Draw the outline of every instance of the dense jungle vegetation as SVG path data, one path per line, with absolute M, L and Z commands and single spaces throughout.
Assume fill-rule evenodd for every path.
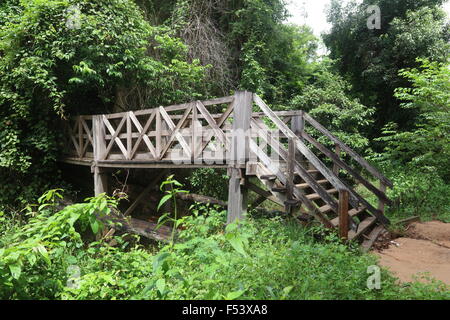
M 425 220 L 437 219 L 450 223 L 450 21 L 442 7 L 444 0 L 367 0 L 346 4 L 333 0 L 327 13 L 332 29 L 319 40 L 310 27 L 285 23 L 289 13 L 284 0 L 5 0 L 0 3 L 0 194 L 0 299 L 432 299 L 450 299 L 448 287 L 439 282 L 399 284 L 388 271 L 384 270 L 381 290 L 367 290 L 367 267 L 376 264 L 376 258 L 340 241 L 338 236 L 319 227 L 302 228 L 288 219 L 251 217 L 242 223 L 225 226 L 226 212 L 217 207 L 196 204 L 189 208 L 189 214 L 171 219 L 182 230 L 175 241 L 165 245 L 143 242 L 138 237 L 125 234 L 108 239 L 98 236 L 103 224 L 96 219 L 117 207 L 119 199 L 103 195 L 73 204 L 62 205 L 74 191 L 70 182 L 63 179 L 57 160 L 61 153 L 64 133 L 59 126 L 61 120 L 76 115 L 127 111 L 228 95 L 237 90 L 255 91 L 275 110 L 305 110 L 389 177 L 395 185 L 387 194 L 395 202 L 386 212 L 392 222 L 416 215 Z M 226 200 L 227 173 L 210 169 L 197 169 L 180 183 L 170 177 L 166 184 L 193 192 Z M 368 30 L 366 6 L 375 4 L 382 9 L 382 29 Z M 321 41 L 326 45 L 328 52 L 324 57 L 317 54 Z M 79 280 L 69 271 L 72 266 L 79 268 Z M 78 286 L 70 286 L 71 281 L 79 281 Z

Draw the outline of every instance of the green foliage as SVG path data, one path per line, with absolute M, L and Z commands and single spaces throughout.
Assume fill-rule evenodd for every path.
M 340 242 L 337 235 L 320 228 L 301 229 L 298 225 L 278 219 L 247 221 L 229 225 L 223 233 L 227 213 L 210 206 L 196 205 L 192 207 L 192 215 L 183 217 L 183 227 L 177 243 L 165 246 L 154 254 L 122 237 L 115 237 L 116 246 L 112 247 L 101 242 L 95 242 L 83 245 L 80 234 L 74 229 L 81 227 L 76 221 L 96 210 L 100 210 L 99 204 L 110 201 L 102 196 L 87 203 L 70 206 L 44 220 L 38 218 L 44 213 L 39 213 L 32 221 L 31 227 L 22 227 L 20 232 L 23 245 L 17 241 L 7 241 L 6 250 L 20 252 L 22 259 L 19 277 L 23 282 L 12 279 L 18 272 L 12 259 L 2 259 L 1 280 L 12 284 L 1 287 L 1 298 L 100 299 L 110 300 L 121 299 L 399 299 L 448 299 L 448 288 L 437 282 L 426 284 L 415 283 L 399 286 L 388 272 L 382 271 L 382 290 L 369 290 L 366 285 L 367 267 L 376 264 L 375 256 L 360 253 L 354 247 L 350 248 Z M 68 266 L 77 266 L 81 272 L 79 277 L 68 274 Z M 2 257 L 7 252 L 2 248 Z
M 358 99 L 353 99 L 350 95 L 351 85 L 340 76 L 331 72 L 327 62 L 323 62 L 321 68 L 317 71 L 313 84 L 306 86 L 302 93 L 294 98 L 291 104 L 291 109 L 303 110 L 307 112 L 326 128 L 336 135 L 341 140 L 355 150 L 362 152 L 368 147 L 370 141 L 366 138 L 368 129 L 373 123 L 372 117 L 374 110 L 361 104 Z M 321 135 L 317 135 L 319 141 L 329 146 L 333 146 L 332 142 Z
M 340 1 L 333 1 L 329 11 L 329 20 L 333 26 L 331 32 L 324 36 L 324 41 L 330 51 L 330 57 L 338 62 L 338 71 L 352 82 L 354 92 L 365 106 L 376 107 L 376 125 L 373 129 L 372 135 L 378 135 L 381 128 L 390 121 L 398 122 L 402 129 L 412 124 L 415 114 L 407 110 L 400 110 L 399 101 L 393 96 L 395 88 L 409 85 L 399 74 L 399 70 L 417 66 L 416 57 L 428 58 L 433 61 L 445 61 L 449 46 L 448 42 L 450 35 L 446 15 L 439 7 L 444 2 L 441 0 L 411 1 L 399 0 L 367 0 L 360 4 L 353 2 L 346 7 Z M 367 30 L 367 20 L 371 14 L 365 13 L 368 5 L 378 5 L 381 10 L 381 30 Z
M 189 185 L 192 192 L 216 198 L 216 199 L 227 200 L 228 192 L 228 182 L 229 178 L 226 173 L 226 170 L 220 169 L 204 168 L 200 168 L 192 171 L 191 175 L 186 179 Z
M 165 194 L 160 201 L 158 205 L 157 210 L 159 211 L 164 204 L 169 201 L 173 201 L 173 217 L 170 217 L 171 213 L 165 213 L 159 218 L 158 223 L 158 227 L 159 227 L 167 222 L 171 222 L 173 224 L 172 229 L 172 234 L 171 241 L 173 245 L 175 238 L 175 233 L 181 222 L 181 220 L 178 220 L 178 208 L 177 204 L 176 195 L 182 193 L 188 193 L 188 191 L 179 189 L 183 186 L 181 183 L 174 179 L 174 175 L 171 175 L 161 184 L 160 189 L 162 192 L 163 190 Z
M 61 117 L 76 114 L 89 114 L 110 112 L 121 106 L 122 92 L 136 90 L 144 96 L 143 100 L 127 108 L 136 109 L 145 106 L 165 105 L 177 101 L 185 101 L 199 96 L 195 87 L 201 82 L 203 69 L 197 61 L 187 62 L 187 49 L 179 39 L 175 38 L 167 28 L 150 26 L 143 18 L 141 11 L 131 0 L 95 1 L 80 0 L 50 1 L 27 0 L 23 1 L 9 1 L 7 6 L 1 6 L 0 23 L 0 114 L 0 175 L 6 186 L 1 188 L 1 204 L 29 198 L 37 191 L 55 182 L 55 163 L 63 140 L 58 125 Z M 33 179 L 26 177 L 32 171 Z M 148 89 L 142 93 L 142 86 Z
M 238 19 L 233 22 L 231 36 L 241 43 L 240 67 L 239 71 L 240 79 L 240 87 L 257 93 L 272 105 L 285 106 L 294 95 L 305 86 L 312 74 L 314 69 L 312 61 L 316 58 L 317 40 L 308 26 L 302 26 L 288 25 L 280 23 L 285 17 L 284 7 L 280 0 L 268 1 L 252 0 L 254 1 L 246 1 L 244 7 L 236 12 Z
M 403 101 L 402 108 L 417 113 L 415 124 L 411 131 L 399 132 L 394 124 L 387 126 L 384 131 L 385 136 L 379 139 L 386 144 L 385 153 L 379 157 L 386 161 L 393 161 L 401 165 L 408 164 L 413 167 L 420 168 L 433 168 L 446 182 L 450 177 L 450 73 L 449 64 L 432 63 L 426 60 L 421 60 L 422 64 L 421 68 L 402 70 L 400 74 L 412 82 L 412 88 L 397 88 L 396 97 Z
M 437 173 L 433 168 L 416 168 L 412 166 L 407 166 L 404 168 L 391 170 L 390 177 L 394 185 L 393 189 L 388 191 L 388 197 L 394 201 L 394 205 L 389 208 L 388 212 L 389 216 L 395 219 L 400 219 L 412 216 L 420 216 L 422 220 L 429 220 L 438 219 L 448 223 L 450 222 L 450 187 Z
M 235 224 L 227 230 L 235 234 L 231 237 L 221 232 L 225 219 L 225 213 L 203 208 L 201 214 L 184 219 L 185 230 L 179 236 L 184 240 L 171 247 L 163 248 L 158 255 L 153 256 L 153 269 L 146 265 L 130 270 L 130 274 L 123 272 L 124 264 L 119 267 L 112 266 L 105 268 L 104 263 L 93 272 L 82 276 L 81 288 L 66 290 L 65 297 L 73 299 L 98 298 L 100 293 L 104 299 L 130 298 L 147 299 L 334 299 L 377 299 L 382 298 L 395 299 L 400 296 L 405 299 L 418 298 L 447 298 L 448 294 L 442 284 L 425 285 L 414 284 L 403 287 L 395 286 L 394 279 L 386 271 L 382 273 L 382 291 L 372 291 L 366 288 L 367 267 L 376 263 L 374 256 L 360 254 L 339 243 L 336 236 L 329 236 L 325 242 L 313 242 L 309 234 L 301 231 L 297 226 L 284 224 L 277 220 L 248 222 L 240 225 L 239 230 Z M 145 287 L 140 281 L 140 273 L 148 276 Z M 141 261 L 141 257 L 135 257 L 136 261 Z M 236 248 L 232 244 L 240 243 Z M 131 283 L 130 288 L 124 283 Z M 231 244 L 229 239 L 234 239 Z
M 88 199 L 87 203 L 69 206 L 55 214 L 55 198 L 61 198 L 60 190 L 51 190 L 40 198 L 37 207 L 38 211 L 28 211 L 27 215 L 31 217 L 27 224 L 2 236 L 2 246 L 0 250 L 0 298 L 39 298 L 52 297 L 56 290 L 61 290 L 62 276 L 61 264 L 67 267 L 67 259 L 73 251 L 78 250 L 84 246 L 80 234 L 75 228 L 75 224 L 79 223 L 81 227 L 90 225 L 94 233 L 98 231 L 101 224 L 97 219 L 110 213 L 109 205 L 116 205 L 115 201 L 103 195 L 96 198 Z

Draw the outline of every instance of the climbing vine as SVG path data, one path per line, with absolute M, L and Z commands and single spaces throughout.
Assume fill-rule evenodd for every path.
M 143 19 L 142 13 L 133 1 L 113 0 L 51 0 L 47 1 L 27 0 L 8 0 L 0 12 L 0 136 L 0 178 L 3 183 L 0 189 L 0 204 L 20 202 L 30 198 L 39 190 L 50 187 L 55 180 L 55 162 L 60 153 L 61 131 L 57 128 L 61 119 L 74 114 L 102 113 L 120 109 L 138 109 L 146 106 L 161 105 L 192 99 L 200 95 L 198 88 L 201 82 L 203 69 L 197 61 L 187 62 L 187 47 L 165 27 L 153 27 Z M 33 179 L 26 178 L 32 173 Z

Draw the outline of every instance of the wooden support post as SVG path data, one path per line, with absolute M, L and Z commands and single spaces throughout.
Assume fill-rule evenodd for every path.
M 286 207 L 286 212 L 290 214 L 292 213 L 293 206 L 292 205 L 293 196 L 294 188 L 294 168 L 296 148 L 295 147 L 295 142 L 293 138 L 289 138 L 288 147 L 287 171 L 287 178 L 286 182 L 287 196 L 288 204 L 284 207 Z
M 333 169 L 333 173 L 337 176 L 339 175 L 339 171 L 340 167 L 338 166 L 336 162 L 334 162 Z M 335 152 L 338 158 L 340 158 L 341 152 L 341 148 L 340 148 L 339 144 L 335 144 Z
M 83 137 L 82 119 L 81 116 L 78 119 L 78 135 L 79 153 L 79 158 L 82 158 L 83 154 L 82 154 L 84 138 Z
M 385 203 L 380 199 L 379 198 L 378 210 L 380 210 L 384 215 L 385 207 Z M 380 180 L 380 188 L 379 188 L 382 193 L 385 194 L 387 189 L 386 185 Z
M 105 169 L 100 168 L 96 165 L 94 168 L 94 188 L 95 196 L 97 196 L 103 193 L 108 193 L 108 176 L 106 171 L 105 173 Z
M 201 148 L 201 142 L 199 147 L 198 145 L 197 132 L 197 131 L 198 111 L 196 106 L 192 111 L 191 131 L 192 132 L 191 147 L 191 162 L 192 164 L 197 163 L 195 158 L 197 150 L 197 148 Z
M 302 142 L 304 142 L 304 139 L 302 135 L 305 129 L 305 126 L 304 111 L 301 111 L 299 116 L 293 116 L 291 122 L 291 130 L 295 133 L 297 137 L 299 137 Z M 299 160 L 300 164 L 306 167 L 306 160 L 304 156 L 300 154 L 299 156 Z
M 229 174 L 230 178 L 229 183 L 228 209 L 228 213 L 227 224 L 231 223 L 238 219 L 241 220 L 245 219 L 247 213 L 248 199 L 248 190 L 241 182 L 244 178 L 242 177 L 243 173 L 242 169 L 236 168 L 229 168 Z
M 247 198 L 248 192 L 245 186 L 245 170 L 249 155 L 249 141 L 250 135 L 249 133 L 252 114 L 253 93 L 245 91 L 239 91 L 235 93 L 233 123 L 233 131 L 231 147 L 231 151 L 229 155 L 229 174 L 230 178 L 229 183 L 228 210 L 228 216 L 227 223 L 231 223 L 238 219 L 242 220 L 245 216 L 247 211 Z
M 339 218 L 339 232 L 340 238 L 345 239 L 343 240 L 348 240 L 349 224 L 349 191 L 347 190 L 341 189 L 343 190 L 339 190 L 339 202 L 338 206 Z
M 230 161 L 231 164 L 237 167 L 242 167 L 246 164 L 249 157 L 249 140 L 250 136 L 249 132 L 250 128 L 250 123 L 252 115 L 253 94 L 251 92 L 243 91 L 239 91 L 235 93 L 235 99 L 233 115 L 233 125 Z
M 301 136 L 304 130 L 304 127 L 305 123 L 303 115 L 303 111 L 301 111 L 300 115 L 296 116 L 293 116 L 291 120 L 291 129 L 299 138 L 303 138 Z
M 106 137 L 105 128 L 103 121 L 102 116 L 93 116 L 93 126 L 94 146 L 93 144 L 94 158 L 93 170 L 94 178 L 94 188 L 95 196 L 104 193 L 108 193 L 108 180 L 107 173 L 104 171 L 105 169 L 98 167 L 97 161 L 104 160 L 106 156 L 106 142 L 105 135 Z

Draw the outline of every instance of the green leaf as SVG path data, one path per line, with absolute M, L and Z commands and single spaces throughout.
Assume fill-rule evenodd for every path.
M 159 210 L 162 206 L 163 205 L 169 200 L 173 197 L 171 196 L 173 195 L 169 194 L 167 195 L 166 195 L 161 199 L 157 208 L 157 211 L 159 211 Z
M 226 295 L 225 300 L 234 300 L 242 296 L 245 292 L 245 290 L 241 290 L 237 291 L 231 292 Z
M 16 263 L 17 264 L 10 264 L 9 266 L 10 272 L 13 278 L 17 280 L 18 279 L 20 278 L 21 272 L 21 267 L 20 265 Z
M 163 252 L 154 257 L 153 264 L 153 272 L 155 272 L 162 266 L 165 261 L 170 255 L 170 254 L 171 253 Z
M 96 219 L 92 221 L 91 221 L 90 225 L 93 233 L 96 234 L 97 234 L 100 228 L 100 226 L 97 220 Z
M 34 248 L 38 251 L 44 260 L 48 265 L 51 265 L 51 261 L 47 250 L 43 245 L 38 245 L 38 246 Z
M 230 244 L 236 251 L 244 256 L 247 256 L 247 254 L 244 248 L 243 241 L 243 240 L 237 237 L 233 236 L 233 237 L 226 238 Z
M 165 279 L 158 279 L 156 282 L 156 287 L 162 296 L 164 294 L 166 285 Z

